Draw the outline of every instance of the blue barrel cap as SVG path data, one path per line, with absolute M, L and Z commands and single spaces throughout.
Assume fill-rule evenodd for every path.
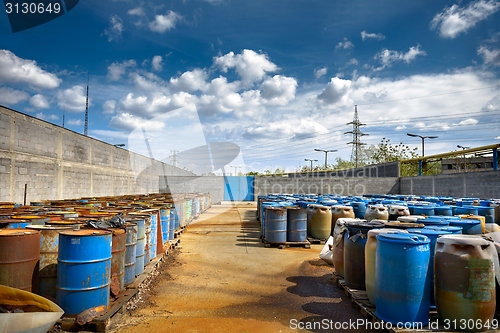
M 458 233 L 458 234 L 462 233 L 463 228 L 459 226 L 425 226 L 424 229 L 430 229 L 447 231 L 451 233 Z
M 411 233 L 419 234 L 432 237 L 436 237 L 441 235 L 450 234 L 451 232 L 443 230 L 440 230 L 428 228 L 423 227 L 425 228 L 413 228 L 409 230 L 407 230 Z
M 430 243 L 430 238 L 424 235 L 414 234 L 409 233 L 407 234 L 402 233 L 400 234 L 394 234 L 390 233 L 388 234 L 379 234 L 375 237 L 379 240 L 396 243 L 413 244 L 413 245 L 428 244 Z

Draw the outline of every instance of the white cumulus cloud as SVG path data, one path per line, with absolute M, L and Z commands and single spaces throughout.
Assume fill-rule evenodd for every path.
M 163 68 L 162 62 L 163 60 L 162 56 L 158 55 L 157 55 L 153 57 L 152 62 L 152 69 L 155 71 L 161 71 Z
M 45 96 L 41 94 L 36 94 L 30 98 L 30 105 L 37 109 L 43 109 L 48 108 L 50 107 L 50 103 L 46 96 Z
M 86 93 L 84 87 L 80 85 L 76 85 L 71 88 L 63 90 L 57 92 L 58 106 L 63 110 L 74 112 L 81 112 L 85 111 L 86 107 Z M 91 105 L 91 102 L 89 98 L 89 105 Z
M 114 62 L 110 65 L 109 65 L 107 69 L 108 69 L 107 78 L 111 81 L 117 81 L 121 79 L 122 77 L 126 72 L 128 68 L 131 68 L 136 66 L 136 61 L 132 59 L 131 60 L 127 60 L 120 63 L 118 62 Z
M 8 105 L 12 105 L 25 101 L 29 98 L 29 94 L 23 91 L 17 90 L 7 87 L 0 87 L 0 104 Z
M 200 69 L 195 69 L 192 71 L 187 71 L 180 75 L 179 77 L 170 79 L 170 87 L 174 90 L 178 91 L 182 91 L 193 92 L 199 90 L 204 90 L 207 85 L 206 81 L 209 75 L 204 71 Z
M 439 31 L 440 36 L 453 39 L 461 33 L 466 31 L 473 27 L 479 22 L 485 19 L 500 9 L 500 2 L 497 0 L 480 0 L 471 2 L 467 7 L 461 7 L 455 4 L 448 8 L 445 8 L 442 12 L 437 14 L 430 23 L 431 28 Z
M 175 28 L 177 22 L 181 20 L 182 16 L 178 14 L 171 10 L 165 15 L 157 15 L 155 16 L 155 20 L 149 23 L 149 27 L 151 31 L 161 33 L 166 33 L 164 32 L 169 31 L 174 28 Z
M 222 56 L 214 58 L 214 62 L 223 72 L 227 72 L 228 69 L 234 68 L 242 80 L 244 84 L 251 84 L 262 80 L 268 72 L 274 72 L 280 69 L 278 66 L 269 60 L 267 54 L 257 53 L 253 50 L 245 49 L 242 53 L 235 55 L 233 51 Z
M 322 77 L 326 75 L 328 70 L 327 67 L 323 67 L 323 68 L 318 69 L 314 71 L 315 76 L 317 79 Z
M 333 77 L 327 86 L 317 97 L 326 104 L 331 104 L 336 103 L 342 100 L 346 100 L 349 90 L 352 84 L 351 80 L 345 80 L 337 77 Z
M 116 101 L 114 100 L 107 100 L 103 105 L 102 107 L 104 115 L 105 114 L 113 114 L 115 113 L 116 105 Z
M 297 86 L 297 81 L 293 78 L 280 75 L 276 75 L 271 78 L 266 79 L 261 85 L 261 95 L 264 99 L 264 104 L 275 105 L 286 105 L 295 98 L 295 94 Z
M 105 36 L 107 36 L 108 40 L 108 42 L 110 42 L 114 40 L 118 40 L 122 38 L 123 27 L 123 23 L 122 19 L 118 16 L 113 14 L 110 18 L 110 20 L 109 27 L 100 35 Z
M 376 69 L 380 70 L 384 68 L 389 67 L 395 62 L 402 61 L 408 64 L 412 61 L 418 56 L 422 56 L 426 55 L 426 52 L 420 49 L 420 45 L 416 45 L 418 46 L 411 47 L 408 52 L 405 53 L 392 50 L 385 49 L 373 57 L 381 62 L 382 66 Z
M 486 64 L 492 64 L 498 66 L 500 66 L 500 49 L 493 49 L 491 50 L 485 46 L 481 46 L 478 50 L 478 54 L 483 56 L 484 62 Z
M 367 33 L 366 31 L 362 31 L 361 34 L 361 36 L 363 41 L 367 39 L 371 39 L 382 40 L 386 38 L 383 34 L 379 33 Z
M 0 50 L 0 83 L 18 83 L 27 84 L 36 88 L 43 89 L 52 89 L 58 87 L 62 81 L 55 75 L 44 70 L 37 65 L 36 61 L 23 59 L 16 56 L 15 54 L 8 50 Z

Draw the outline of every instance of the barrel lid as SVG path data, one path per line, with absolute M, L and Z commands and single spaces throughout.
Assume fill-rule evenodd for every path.
M 61 235 L 72 236 L 92 236 L 103 235 L 107 235 L 111 234 L 111 231 L 104 230 L 100 229 L 82 229 L 78 230 L 69 230 L 60 232 Z
M 430 243 L 430 239 L 427 236 L 423 235 L 409 233 L 407 234 L 402 233 L 398 234 L 394 234 L 391 233 L 387 234 L 380 234 L 376 236 L 377 239 L 389 242 L 409 244 L 419 245 L 422 244 L 426 244 Z
M 429 216 L 426 218 L 438 218 L 448 220 L 459 220 L 460 218 L 460 216 L 450 216 L 436 215 L 432 215 L 434 216 Z
M 437 239 L 437 243 L 448 244 L 468 245 L 477 246 L 483 246 L 493 244 L 484 238 L 480 235 L 455 234 L 447 234 L 449 235 L 444 235 Z
M 365 222 L 367 221 L 363 219 L 351 218 L 338 218 L 336 222 L 336 225 L 344 225 L 349 222 Z
M 41 231 L 48 230 L 69 230 L 74 228 L 71 226 L 65 226 L 47 225 L 30 225 L 25 228 L 30 229 Z
M 279 211 L 284 210 L 287 208 L 280 206 L 270 206 L 266 207 L 266 210 L 274 210 Z
M 108 228 L 110 229 L 106 229 L 112 232 L 114 236 L 118 235 L 121 235 L 125 233 L 125 229 L 119 228 Z
M 37 215 L 14 215 L 10 218 L 15 219 L 21 219 L 25 220 L 38 219 L 45 219 L 46 217 L 47 216 Z
M 385 226 L 391 228 L 423 228 L 425 225 L 421 223 L 412 222 L 394 221 L 390 221 L 385 223 Z
M 349 222 L 346 222 L 345 226 L 346 224 L 347 229 L 352 230 L 369 230 L 377 228 L 382 228 L 386 225 L 385 224 L 381 222 L 375 222 L 369 221 L 371 222 L 363 221 L 353 221 Z
M 411 233 L 421 234 L 427 236 L 437 236 L 449 234 L 451 233 L 450 231 L 433 229 L 427 228 L 412 228 L 412 229 L 408 231 Z
M 447 231 L 453 233 L 458 231 L 462 231 L 463 228 L 459 226 L 425 226 L 424 229 L 430 229 Z
M 23 228 L 17 228 L 15 229 L 0 229 L 0 237 L 3 236 L 17 236 L 30 235 L 39 234 L 39 231 L 35 230 L 30 230 Z
M 373 237 L 374 237 L 379 234 L 396 233 L 408 233 L 408 231 L 403 229 L 389 228 L 375 228 L 377 229 L 372 229 L 368 231 L 368 236 Z
M 481 221 L 476 219 L 452 219 L 454 220 L 449 220 L 450 225 L 454 226 L 456 225 L 460 226 L 461 225 L 477 225 L 481 223 Z
M 401 216 L 397 218 L 397 221 L 406 222 L 416 222 L 418 220 L 424 219 L 425 217 L 421 215 L 411 215 L 407 216 Z
M 352 212 L 353 208 L 352 206 L 342 205 L 334 205 L 336 206 L 332 206 L 332 209 L 337 209 L 341 210 L 339 209 L 346 210 L 351 210 Z
M 0 219 L 0 224 L 16 223 L 31 222 L 28 220 L 16 219 L 12 219 L 11 218 L 7 219 Z

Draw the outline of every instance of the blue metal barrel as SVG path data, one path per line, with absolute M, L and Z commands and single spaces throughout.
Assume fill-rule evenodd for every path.
M 39 295 L 54 301 L 56 300 L 57 265 L 59 242 L 59 232 L 66 230 L 71 230 L 73 227 L 67 226 L 30 225 L 26 228 L 29 229 L 40 231 L 40 243 L 39 286 Z
M 173 206 L 170 210 L 170 217 L 171 225 L 173 225 L 175 230 L 179 229 L 179 220 L 174 207 Z
M 287 207 L 287 236 L 286 238 L 288 242 L 303 242 L 307 241 L 307 213 L 305 208 L 297 207 Z
M 57 304 L 64 310 L 66 315 L 77 315 L 87 309 L 99 306 L 109 306 L 111 274 L 112 242 L 112 233 L 104 230 L 95 230 L 84 229 L 80 230 L 60 231 L 58 255 L 57 289 L 56 296 Z
M 138 228 L 137 224 L 133 223 L 126 223 L 126 246 L 125 265 L 125 269 L 124 284 L 128 285 L 134 282 L 135 276 L 136 255 L 136 251 L 137 237 Z
M 170 231 L 170 211 L 167 207 L 162 207 L 160 210 L 160 215 L 162 239 L 163 244 L 167 243 L 170 238 L 169 239 Z
M 283 207 L 273 206 L 266 208 L 265 215 L 265 241 L 273 244 L 286 243 L 287 237 L 287 209 Z
M 171 207 L 168 208 L 169 214 L 168 212 L 169 224 L 169 240 L 173 240 L 175 237 L 175 229 L 176 231 L 178 227 L 175 224 L 174 218 L 173 220 L 172 218 L 172 210 L 175 210 Z
M 145 265 L 147 264 L 145 261 L 146 239 L 145 234 L 145 219 L 139 219 L 134 221 L 138 227 L 137 236 L 136 252 L 136 256 L 135 275 L 139 275 L 139 274 L 143 273 Z
M 31 225 L 31 221 L 27 220 L 17 219 L 5 218 L 7 219 L 2 219 L 0 220 L 0 224 L 2 227 L 3 229 L 4 225 L 6 228 L 15 229 L 22 228 L 26 228 Z
M 376 236 L 377 240 L 376 269 L 376 316 L 383 321 L 394 323 L 421 323 L 426 326 L 429 321 L 430 295 L 430 277 L 429 273 L 430 247 L 430 240 L 427 236 L 412 234 L 380 234 Z
M 265 239 L 265 232 L 266 212 L 266 208 L 270 206 L 276 206 L 279 204 L 276 202 L 263 202 L 261 206 L 262 210 L 261 219 L 261 238 Z

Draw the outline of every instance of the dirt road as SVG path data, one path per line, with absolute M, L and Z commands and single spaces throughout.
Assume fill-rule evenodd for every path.
M 351 325 L 365 320 L 358 311 L 352 308 L 350 302 L 343 293 L 332 281 L 332 268 L 317 257 L 323 245 L 312 245 L 310 249 L 296 247 L 283 249 L 265 248 L 259 238 L 259 225 L 256 219 L 256 208 L 254 203 L 240 203 L 232 209 L 230 203 L 214 206 L 188 227 L 181 237 L 181 249 L 174 252 L 162 267 L 149 297 L 143 307 L 122 316 L 113 332 L 147 333 L 152 332 L 299 332 L 338 332 L 372 332 L 362 325 Z M 342 326 L 347 329 L 336 329 Z

